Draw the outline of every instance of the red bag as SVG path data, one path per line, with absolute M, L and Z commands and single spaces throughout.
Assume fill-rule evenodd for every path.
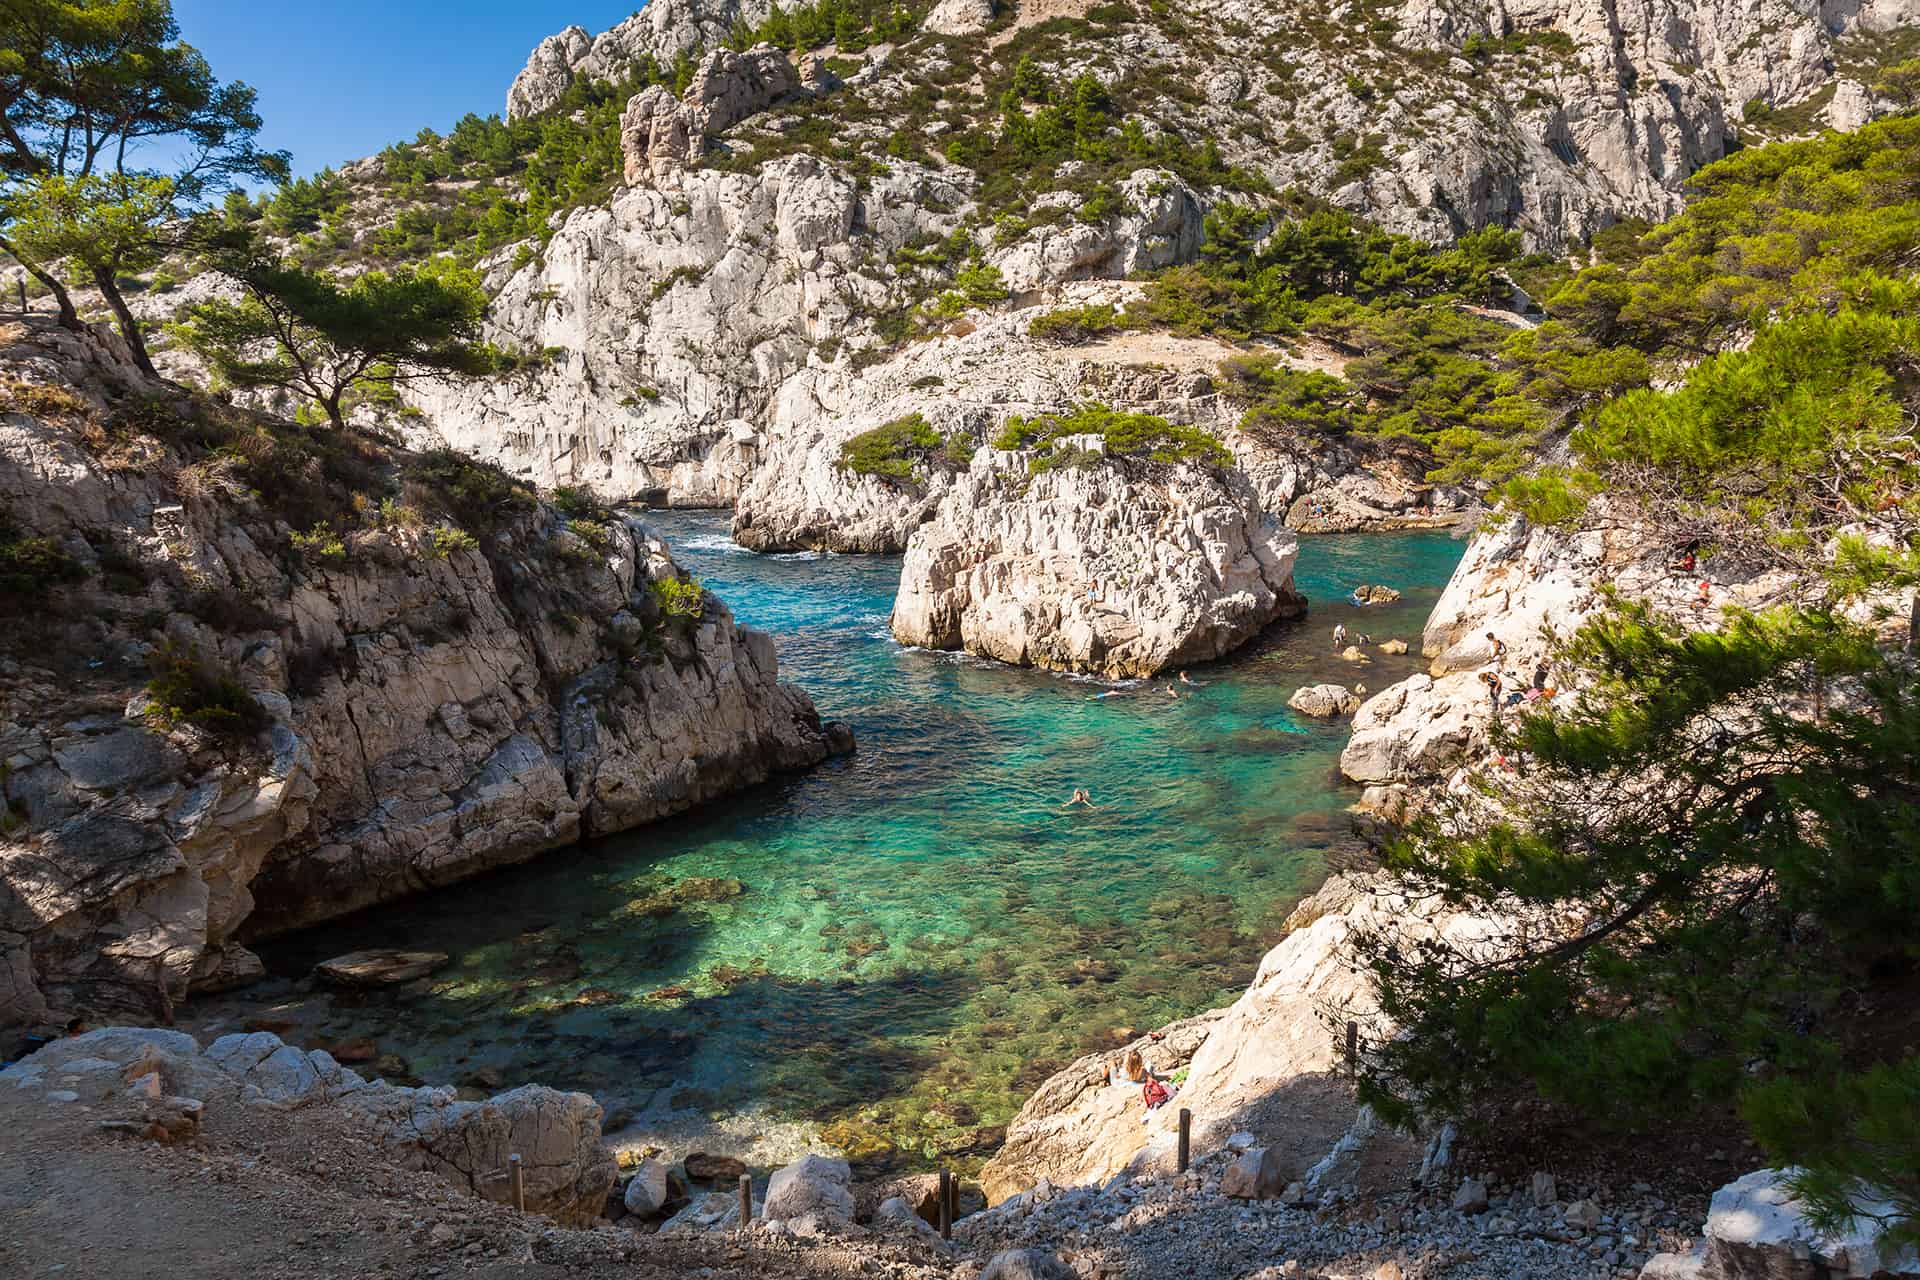
M 1168 1101 L 1171 1095 L 1167 1088 L 1157 1080 L 1149 1078 L 1143 1086 L 1143 1096 L 1147 1109 L 1151 1110 Z

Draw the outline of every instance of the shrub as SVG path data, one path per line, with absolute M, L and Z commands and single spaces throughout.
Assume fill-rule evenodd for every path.
M 170 638 L 155 650 L 151 658 L 152 678 L 146 687 L 151 699 L 147 716 L 157 727 L 167 730 L 189 723 L 223 737 L 249 737 L 265 727 L 270 717 L 233 673 L 220 669 L 191 646 Z
M 857 435 L 843 443 L 837 465 L 842 470 L 898 484 L 922 484 L 932 469 L 964 466 L 972 454 L 971 442 L 958 434 L 943 440 L 920 413 L 912 413 Z
M 1217 439 L 1199 428 L 1175 423 L 1156 414 L 1117 411 L 1098 402 L 1081 405 L 1068 415 L 1043 414 L 1033 418 L 1011 417 L 993 445 L 1000 449 L 1034 451 L 1028 467 L 1034 475 L 1063 466 L 1089 465 L 1105 460 L 1125 460 L 1169 465 L 1190 462 L 1224 468 L 1232 463 L 1231 454 Z M 1105 443 L 1104 457 L 1070 443 L 1074 436 L 1096 436 Z
M 650 589 L 666 618 L 687 622 L 696 621 L 703 616 L 705 609 L 705 592 L 697 580 L 690 578 L 656 578 L 650 584 Z
M 0 596 L 32 600 L 43 599 L 58 587 L 83 580 L 86 576 L 86 568 L 52 538 L 27 535 L 16 527 L 4 512 L 0 512 Z
M 482 463 L 451 449 L 437 449 L 419 455 L 406 464 L 407 478 L 436 494 L 446 510 L 462 527 L 477 533 L 489 533 L 520 515 L 535 509 L 538 501 L 531 489 L 491 464 Z
M 430 560 L 443 560 L 455 552 L 478 550 L 478 540 L 464 530 L 453 526 L 441 525 L 429 532 L 423 549 Z
M 291 545 L 296 552 L 312 562 L 337 565 L 344 562 L 347 556 L 347 549 L 343 539 L 336 531 L 323 524 L 317 524 L 308 532 L 293 531 L 289 536 Z
M 612 511 L 588 489 L 582 486 L 562 485 L 555 489 L 549 501 L 552 507 L 569 520 L 604 521 L 611 518 Z
M 1121 315 L 1117 308 L 1107 304 L 1088 304 L 1077 307 L 1056 309 L 1036 317 L 1028 326 L 1029 335 L 1037 340 L 1064 346 L 1081 345 L 1122 328 Z

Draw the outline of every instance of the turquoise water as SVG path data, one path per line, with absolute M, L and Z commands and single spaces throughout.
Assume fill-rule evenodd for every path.
M 1346 727 L 1298 718 L 1284 703 L 1301 683 L 1359 678 L 1376 690 L 1418 668 L 1418 659 L 1381 657 L 1359 673 L 1329 652 L 1332 625 L 1414 641 L 1462 546 L 1445 533 L 1339 536 L 1304 539 L 1297 581 L 1314 610 L 1226 661 L 1191 672 L 1200 685 L 1169 699 L 1165 681 L 1095 701 L 1108 685 L 899 647 L 885 631 L 900 564 L 897 557 L 751 556 L 731 544 L 721 514 L 671 513 L 653 521 L 681 559 L 746 622 L 776 635 L 785 677 L 808 689 L 825 715 L 853 724 L 858 754 L 667 821 L 310 932 L 267 948 L 269 967 L 284 973 L 360 945 L 433 947 L 455 959 L 429 986 L 333 1006 L 327 1035 L 372 1034 L 428 1081 L 454 1080 L 486 1064 L 505 1078 L 584 1088 L 614 1102 L 677 1083 L 679 1099 L 719 1113 L 757 1101 L 776 1114 L 832 1123 L 835 1138 L 882 1163 L 985 1153 L 1030 1089 L 1068 1060 L 1113 1038 L 1227 1001 L 1243 987 L 1293 901 L 1319 881 L 1328 853 L 1349 840 L 1335 765 Z M 1342 598 L 1367 580 L 1403 589 L 1400 605 L 1361 611 Z M 1065 810 L 1074 789 L 1087 788 L 1099 808 Z

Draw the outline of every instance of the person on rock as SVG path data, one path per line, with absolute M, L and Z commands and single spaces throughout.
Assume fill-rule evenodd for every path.
M 1490 631 L 1486 636 L 1491 648 L 1493 662 L 1498 663 L 1504 660 L 1507 652 L 1507 644 Z
M 1481 673 L 1479 680 L 1489 688 L 1490 707 L 1495 718 L 1499 715 L 1503 683 L 1498 673 L 1489 671 Z

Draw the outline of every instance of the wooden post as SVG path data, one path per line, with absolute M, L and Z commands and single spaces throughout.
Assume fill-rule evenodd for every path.
M 938 1204 L 938 1231 L 943 1240 L 951 1240 L 952 1216 L 952 1176 L 950 1171 L 944 1167 L 939 1170 Z
M 1186 1172 L 1190 1163 L 1190 1147 L 1191 1113 L 1189 1109 L 1182 1107 L 1178 1114 L 1178 1165 L 1177 1172 L 1182 1173 Z
M 28 299 L 25 278 L 24 274 L 15 278 L 20 309 L 24 316 L 28 311 Z
M 961 1190 L 961 1178 L 956 1174 L 949 1180 L 950 1191 L 949 1202 L 950 1208 L 949 1221 L 956 1224 L 959 1216 L 959 1202 Z
M 525 1213 L 525 1195 L 524 1176 L 522 1156 L 518 1153 L 511 1153 L 509 1157 L 509 1169 L 512 1205 L 517 1212 Z
M 743 1233 L 750 1229 L 753 1215 L 752 1202 L 752 1184 L 750 1175 L 742 1173 L 738 1180 L 740 1229 Z
M 1346 1054 L 1349 1071 L 1350 1079 L 1357 1078 L 1358 1054 L 1358 1026 L 1357 1021 L 1348 1021 L 1346 1031 Z

